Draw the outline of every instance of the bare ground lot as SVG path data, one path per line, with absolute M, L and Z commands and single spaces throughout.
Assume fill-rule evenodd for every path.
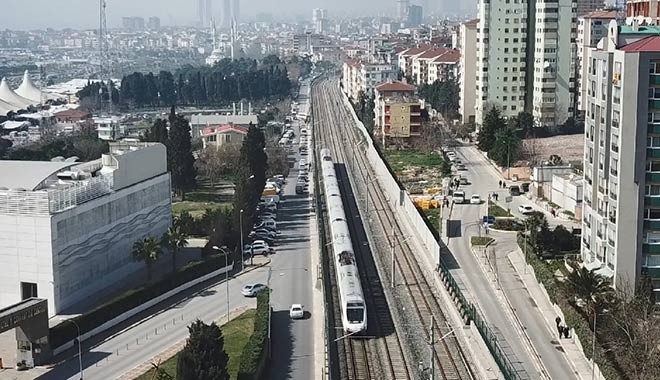
M 582 162 L 584 155 L 584 134 L 575 134 L 573 135 L 563 135 L 544 138 L 523 139 L 523 153 L 526 159 L 532 163 L 537 163 L 543 161 L 547 161 L 551 155 L 555 154 L 560 156 L 564 163 Z

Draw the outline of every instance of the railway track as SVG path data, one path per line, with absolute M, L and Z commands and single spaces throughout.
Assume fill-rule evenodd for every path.
M 337 157 L 338 161 L 346 163 L 350 160 L 352 171 L 351 175 L 356 192 L 366 197 L 365 203 L 370 211 L 366 219 L 370 219 L 373 214 L 377 233 L 381 233 L 390 248 L 399 246 L 403 254 L 395 255 L 394 259 L 399 272 L 399 282 L 403 282 L 404 288 L 414 307 L 414 316 L 425 331 L 419 331 L 420 335 L 432 330 L 435 337 L 433 344 L 433 370 L 427 366 L 420 374 L 430 379 L 430 373 L 434 372 L 434 379 L 452 380 L 457 379 L 473 379 L 474 377 L 464 358 L 463 352 L 456 338 L 451 335 L 451 329 L 434 294 L 433 289 L 426 279 L 421 268 L 414 255 L 411 247 L 405 242 L 399 243 L 398 238 L 405 235 L 404 230 L 395 218 L 386 199 L 376 183 L 372 183 L 367 179 L 376 177 L 365 157 L 350 146 L 351 142 L 363 139 L 357 128 L 350 128 L 354 123 L 352 116 L 342 103 L 338 105 L 336 101 L 341 99 L 338 86 L 333 85 L 330 81 L 326 80 L 313 90 L 316 94 L 313 99 L 321 97 L 323 101 L 317 100 L 316 111 L 326 117 L 325 126 L 330 136 L 324 137 L 327 143 L 335 148 L 333 152 Z M 389 262 L 390 258 L 385 249 L 375 249 L 374 253 L 379 255 L 382 262 Z M 319 105 L 327 107 L 323 114 L 318 110 Z M 323 130 L 317 126 L 317 135 L 323 135 Z M 329 111 L 334 111 L 332 118 Z M 351 154 L 346 153 L 350 150 Z
M 323 131 L 333 124 L 332 117 L 319 111 L 327 108 L 327 99 L 319 96 L 313 96 L 314 128 L 315 141 L 319 142 L 316 148 L 327 147 L 331 149 L 335 158 L 339 163 L 334 166 L 339 179 L 343 201 L 355 252 L 363 291 L 367 302 L 368 328 L 366 333 L 359 336 L 344 336 L 338 348 L 339 353 L 344 359 L 340 366 L 341 378 L 358 380 L 377 379 L 389 379 L 396 380 L 411 379 L 407 364 L 404 358 L 403 350 L 393 323 L 377 270 L 372 258 L 369 246 L 361 243 L 367 240 L 359 215 L 358 207 L 351 188 L 345 166 L 339 156 L 344 154 L 337 144 L 337 140 L 326 135 Z M 331 277 L 335 314 L 339 312 L 334 265 L 334 260 L 331 259 Z

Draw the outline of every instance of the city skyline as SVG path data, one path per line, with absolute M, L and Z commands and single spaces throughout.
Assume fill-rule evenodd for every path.
M 37 0 L 27 3 L 16 0 L 5 0 L 3 6 L 4 12 L 0 13 L 0 24 L 5 29 L 14 29 L 19 30 L 52 28 L 57 29 L 70 28 L 81 29 L 96 28 L 98 24 L 98 2 L 86 0 L 65 0 L 65 6 L 60 2 L 54 2 L 46 0 Z M 294 17 L 298 15 L 310 17 L 313 8 L 325 8 L 337 15 L 343 14 L 368 13 L 384 13 L 395 9 L 395 1 L 389 1 L 383 9 L 381 0 L 366 0 L 357 4 L 349 0 L 282 0 L 277 3 L 267 0 L 242 1 L 240 11 L 243 19 L 251 19 L 258 13 L 271 13 L 276 17 Z M 155 16 L 160 17 L 163 25 L 192 25 L 199 20 L 198 1 L 182 0 L 145 0 L 137 3 L 126 0 L 108 0 L 107 13 L 109 27 L 113 28 L 121 26 L 122 17 L 140 16 L 145 17 Z M 213 5 L 213 17 L 221 20 L 222 0 L 214 0 Z M 33 9 L 41 9 L 36 14 Z

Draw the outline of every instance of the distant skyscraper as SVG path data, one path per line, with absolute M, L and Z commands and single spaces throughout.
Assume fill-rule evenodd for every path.
M 222 21 L 221 26 L 224 28 L 230 28 L 231 26 L 231 17 L 232 19 L 231 10 L 231 4 L 230 0 L 223 0 L 222 17 Z
M 140 17 L 123 17 L 122 20 L 122 25 L 124 29 L 133 30 L 144 30 L 145 24 L 144 18 Z
M 161 26 L 160 19 L 161 18 L 155 17 L 150 17 L 148 21 L 148 29 L 152 30 L 156 30 L 160 29 L 160 24 Z
M 313 10 L 312 16 L 312 20 L 316 33 L 322 34 L 326 28 L 327 24 L 327 13 L 325 9 L 317 8 Z
M 408 8 L 410 4 L 410 0 L 397 0 L 397 17 L 400 21 L 404 21 L 406 20 Z
M 237 23 L 240 22 L 240 0 L 233 0 L 232 7 L 232 19 L 236 21 Z
M 213 0 L 197 0 L 197 8 L 198 22 L 201 27 L 206 27 L 210 26 L 212 19 L 213 11 L 212 6 Z
M 422 24 L 423 18 L 423 10 L 421 6 L 416 5 L 412 5 L 408 7 L 407 18 L 407 26 L 412 27 L 416 27 Z

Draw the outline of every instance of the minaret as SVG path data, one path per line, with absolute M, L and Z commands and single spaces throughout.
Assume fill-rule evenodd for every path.
M 212 28 L 213 46 L 213 51 L 216 51 L 218 47 L 217 46 L 217 35 L 216 24 L 214 19 L 212 19 L 212 23 L 211 28 Z
M 236 33 L 236 20 L 232 18 L 230 37 L 231 35 L 230 41 L 231 47 L 230 45 L 231 57 L 232 62 L 235 58 L 235 53 Z

